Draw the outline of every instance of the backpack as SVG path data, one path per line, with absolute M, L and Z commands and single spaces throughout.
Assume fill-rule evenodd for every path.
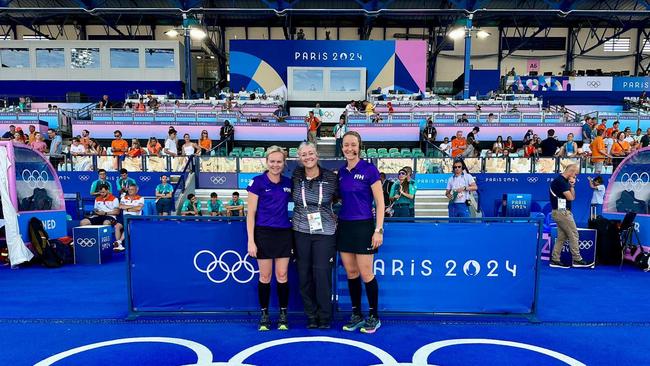
M 28 227 L 29 238 L 35 253 L 35 257 L 32 261 L 36 263 L 40 263 L 49 268 L 57 268 L 64 264 L 64 257 L 61 255 L 60 250 L 56 244 L 51 242 L 48 235 L 43 226 L 41 220 L 36 217 L 34 217 L 29 220 Z
M 20 211 L 34 211 L 51 210 L 52 206 L 52 200 L 47 193 L 46 189 L 42 188 L 34 188 L 32 196 L 23 199 L 20 204 Z

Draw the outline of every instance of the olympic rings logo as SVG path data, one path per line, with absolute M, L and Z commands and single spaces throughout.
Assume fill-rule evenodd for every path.
M 88 175 L 80 175 L 79 178 L 80 181 L 88 181 L 90 178 L 90 176 Z
M 537 183 L 539 179 L 538 177 L 532 176 L 533 177 L 528 177 L 527 180 L 529 183 Z
M 23 181 L 27 183 L 27 184 L 30 189 L 39 188 L 44 188 L 46 183 L 49 179 L 49 174 L 44 170 L 42 171 L 26 169 L 22 171 L 22 177 Z
M 587 81 L 586 85 L 589 87 L 596 88 L 598 88 L 601 84 L 601 82 L 599 81 Z
M 334 112 L 330 111 L 325 111 L 324 113 L 324 117 L 331 118 L 334 116 Z
M 233 250 L 226 250 L 218 257 L 212 252 L 208 250 L 201 250 L 195 255 L 193 260 L 196 270 L 207 275 L 207 277 L 211 282 L 219 284 L 223 283 L 231 277 L 237 282 L 243 284 L 251 281 L 259 271 L 255 269 L 252 263 L 248 261 L 249 255 L 247 254 L 242 258 L 239 253 Z M 198 266 L 197 259 L 204 254 L 212 257 L 212 261 L 203 269 Z M 235 257 L 236 261 L 231 267 L 223 258 L 228 255 L 231 255 Z M 218 268 L 218 271 L 222 271 L 225 275 L 220 279 L 213 278 L 212 273 Z M 244 279 L 240 279 L 237 274 L 237 273 L 244 268 L 244 273 L 249 272 Z
M 93 247 L 96 243 L 96 239 L 94 238 L 77 238 L 76 243 L 81 247 L 88 248 Z
M 583 241 L 578 241 L 578 245 L 580 250 L 587 250 L 591 249 L 594 245 L 594 242 L 591 240 L 581 240 Z M 567 240 L 562 244 L 564 245 L 563 250 L 568 252 L 569 250 L 569 241 Z
M 625 189 L 628 190 L 630 189 L 635 191 L 639 189 L 645 188 L 650 182 L 650 174 L 646 172 L 641 173 L 623 173 L 621 176 L 620 181 Z
M 211 178 L 210 176 L 210 181 L 214 184 L 220 185 L 225 183 L 227 179 L 225 176 L 212 176 Z
M 147 175 L 144 175 L 139 177 L 139 180 L 143 182 L 147 182 L 151 180 L 151 177 Z

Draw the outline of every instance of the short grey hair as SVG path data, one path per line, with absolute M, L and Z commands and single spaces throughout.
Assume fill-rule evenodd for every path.
M 564 169 L 564 173 L 565 173 L 574 168 L 578 169 L 579 172 L 579 165 L 576 163 L 570 163 L 566 165 Z
M 317 145 L 312 142 L 308 141 L 303 141 L 299 146 L 297 150 L 298 154 L 305 148 L 309 147 L 313 148 L 317 157 L 319 157 L 318 148 L 317 150 Z

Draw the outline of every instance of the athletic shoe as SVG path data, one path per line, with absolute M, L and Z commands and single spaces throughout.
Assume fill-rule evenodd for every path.
M 588 263 L 585 261 L 581 259 L 581 260 L 572 262 L 572 267 L 577 268 L 590 268 L 594 266 L 594 263 Z
M 259 323 L 258 327 L 258 331 L 267 331 L 271 329 L 271 324 L 269 316 L 267 313 L 262 313 Z
M 376 330 L 380 328 L 381 324 L 380 320 L 374 316 L 370 315 L 365 321 L 365 325 L 360 329 L 361 333 L 371 334 L 376 332 Z
M 281 311 L 279 316 L 278 325 L 278 330 L 282 330 L 284 331 L 289 330 L 288 323 L 288 319 L 286 311 Z
M 365 322 L 363 318 L 360 314 L 352 314 L 352 315 L 348 323 L 344 325 L 342 329 L 346 331 L 355 331 L 365 325 Z
M 331 325 L 329 321 L 320 321 L 319 325 L 318 326 L 319 329 L 324 330 L 331 329 Z
M 310 317 L 309 319 L 308 317 L 307 329 L 315 329 L 319 327 L 319 325 L 317 319 L 315 318 Z
M 555 268 L 561 268 L 566 269 L 570 268 L 570 266 L 561 262 L 562 261 L 557 261 L 551 260 L 549 264 L 550 267 Z
M 120 243 L 116 241 L 115 241 L 113 245 L 114 245 L 113 251 L 114 250 L 116 252 L 121 252 L 125 250 L 125 247 Z

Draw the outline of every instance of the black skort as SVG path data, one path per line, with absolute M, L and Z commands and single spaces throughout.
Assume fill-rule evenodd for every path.
M 371 218 L 370 220 L 352 220 L 354 221 L 339 220 L 337 228 L 337 250 L 341 252 L 360 254 L 372 254 L 377 253 L 377 249 L 372 249 L 372 236 L 374 235 L 375 223 Z
M 293 245 L 293 230 L 290 228 L 282 228 L 262 227 L 256 226 L 254 230 L 254 238 L 257 249 L 257 259 L 264 259 L 287 258 L 291 257 Z

